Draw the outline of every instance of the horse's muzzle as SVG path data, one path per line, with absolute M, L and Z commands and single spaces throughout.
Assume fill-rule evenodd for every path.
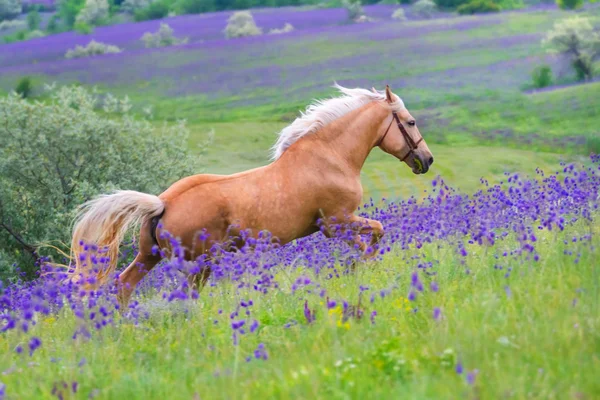
M 433 157 L 429 157 L 429 159 L 428 160 L 424 160 L 420 157 L 416 155 L 415 155 L 413 159 L 414 166 L 412 170 L 414 174 L 424 174 L 428 172 L 430 166 L 433 162 Z

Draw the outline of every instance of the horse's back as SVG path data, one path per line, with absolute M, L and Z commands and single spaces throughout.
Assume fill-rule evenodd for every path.
M 220 180 L 228 177 L 227 175 L 207 174 L 197 174 L 181 179 L 173 184 L 167 189 L 162 193 L 158 197 L 166 203 L 170 202 L 175 198 L 199 185 Z

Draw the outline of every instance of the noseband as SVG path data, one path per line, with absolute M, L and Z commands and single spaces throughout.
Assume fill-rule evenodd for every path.
M 392 111 L 393 118 L 384 134 L 381 139 L 377 142 L 376 146 L 380 146 L 389 131 L 393 121 L 395 120 L 399 129 L 409 148 L 408 153 L 401 159 L 402 163 L 408 157 L 417 149 L 419 144 L 423 141 L 422 135 L 416 143 L 408 133 L 402 124 L 396 112 L 397 111 Z

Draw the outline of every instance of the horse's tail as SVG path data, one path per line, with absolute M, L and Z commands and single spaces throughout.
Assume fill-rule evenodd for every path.
M 76 266 L 71 272 L 71 279 L 89 278 L 92 274 L 96 273 L 96 284 L 103 284 L 115 271 L 118 259 L 119 247 L 128 229 L 143 222 L 148 219 L 161 214 L 164 210 L 165 206 L 161 199 L 156 196 L 135 191 L 118 191 L 109 195 L 102 195 L 85 203 L 79 207 L 73 230 L 71 246 L 71 257 Z M 94 271 L 97 267 L 89 256 L 90 248 L 95 245 L 104 253 L 97 255 L 106 259 L 99 271 Z

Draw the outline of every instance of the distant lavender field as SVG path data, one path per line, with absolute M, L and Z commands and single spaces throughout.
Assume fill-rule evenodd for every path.
M 307 10 L 291 8 L 254 10 L 256 22 L 266 32 L 290 22 L 296 29 L 293 33 L 227 40 L 222 37 L 230 12 L 180 16 L 158 21 L 131 23 L 98 28 L 90 36 L 70 32 L 28 41 L 0 46 L 0 87 L 11 89 L 19 77 L 25 75 L 41 76 L 48 80 L 99 85 L 123 91 L 135 84 L 135 93 L 163 97 L 197 96 L 210 102 L 230 96 L 229 103 L 234 106 L 271 103 L 278 100 L 273 92 L 286 87 L 286 99 L 303 100 L 321 92 L 336 80 L 349 85 L 371 85 L 375 82 L 385 81 L 395 86 L 414 89 L 414 99 L 425 101 L 441 88 L 447 93 L 465 94 L 474 90 L 518 90 L 519 85 L 528 80 L 531 69 L 545 57 L 539 42 L 546 31 L 560 15 L 554 10 L 506 13 L 473 17 L 447 17 L 425 22 L 411 19 L 407 22 L 392 21 L 393 6 L 376 5 L 364 8 L 376 22 L 348 25 L 346 11 L 342 9 Z M 190 38 L 186 46 L 145 50 L 140 39 L 145 32 L 156 31 L 161 22 L 167 22 L 175 31 L 175 35 Z M 67 50 L 87 43 L 92 39 L 121 47 L 124 53 L 84 59 L 65 60 L 64 55 Z

